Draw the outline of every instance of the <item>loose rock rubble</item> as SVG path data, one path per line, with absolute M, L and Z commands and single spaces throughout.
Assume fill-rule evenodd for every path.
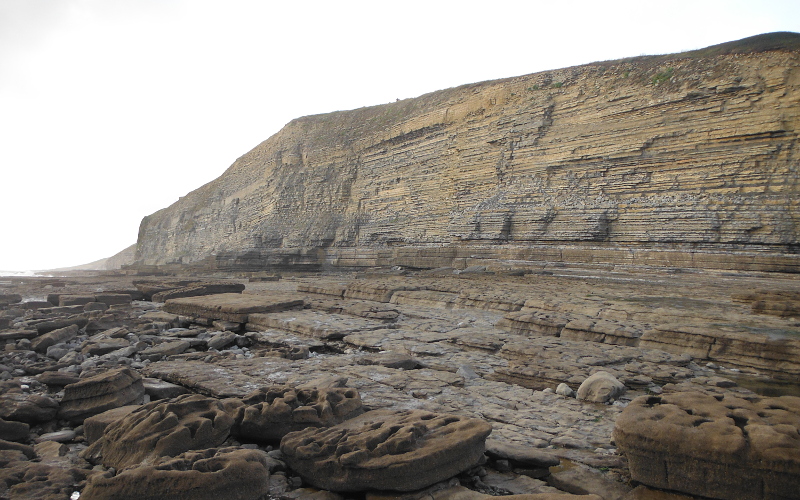
M 0 498 L 160 498 L 168 488 L 174 498 L 338 498 L 356 494 L 374 498 L 481 498 L 520 495 L 530 498 L 640 498 L 648 486 L 719 498 L 791 498 L 800 481 L 797 466 L 800 399 L 789 396 L 766 398 L 740 386 L 754 384 L 792 392 L 800 325 L 792 315 L 764 314 L 730 292 L 742 283 L 717 276 L 662 277 L 643 288 L 635 274 L 615 279 L 536 275 L 495 277 L 479 271 L 455 274 L 443 271 L 409 276 L 380 275 L 373 278 L 309 276 L 267 281 L 162 278 L 135 282 L 125 276 L 89 276 L 61 279 L 29 278 L 0 290 L 0 433 Z M 676 279 L 706 298 L 695 303 L 673 295 Z M 736 468 L 736 482 L 726 476 L 705 485 L 702 479 Z M 770 278 L 769 282 L 791 290 L 793 282 Z M 766 280 L 738 276 L 759 289 Z M 686 474 L 664 473 L 688 466 Z

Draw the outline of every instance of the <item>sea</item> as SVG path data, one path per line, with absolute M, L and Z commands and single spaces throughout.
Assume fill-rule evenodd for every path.
M 24 271 L 8 271 L 0 270 L 0 277 L 15 277 L 36 276 L 37 272 L 32 270 Z

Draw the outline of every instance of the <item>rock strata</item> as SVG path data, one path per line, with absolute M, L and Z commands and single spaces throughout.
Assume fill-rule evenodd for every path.
M 798 272 L 797 190 L 794 174 L 798 133 L 798 35 L 785 33 L 776 44 L 772 34 L 736 42 L 746 48 L 770 40 L 769 49 L 702 56 L 700 52 L 610 61 L 461 86 L 383 105 L 299 118 L 237 160 L 221 177 L 181 198 L 178 202 L 143 219 L 135 257 L 142 266 L 180 262 L 205 270 L 256 271 L 291 268 L 402 266 L 415 269 L 449 267 L 485 276 L 493 265 L 504 262 L 656 265 L 666 267 Z M 380 299 L 351 289 L 345 297 Z
M 328 429 L 309 429 L 288 434 L 281 442 L 281 449 L 289 465 L 314 486 L 335 491 L 395 490 L 410 491 L 424 488 L 461 472 L 477 464 L 484 451 L 485 440 L 491 431 L 491 426 L 484 421 L 422 411 L 396 411 L 376 410 Z
M 64 393 L 58 413 L 59 418 L 76 422 L 81 422 L 88 417 L 119 407 L 136 403 L 141 403 L 144 393 L 142 378 L 140 374 L 127 368 L 122 368 L 93 376 L 68 385 L 64 389 Z

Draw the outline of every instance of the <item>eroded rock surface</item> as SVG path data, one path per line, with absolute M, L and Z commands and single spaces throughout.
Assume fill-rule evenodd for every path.
M 106 466 L 120 469 L 144 463 L 153 463 L 161 457 L 173 457 L 185 451 L 217 447 L 222 444 L 229 435 L 235 420 L 218 400 L 196 395 L 186 395 L 170 400 L 153 402 L 133 411 L 121 419 L 107 426 L 101 438 L 91 445 L 84 454 L 86 458 L 101 462 Z
M 166 498 L 178 500 L 216 500 L 222 498 L 236 500 L 261 500 L 269 491 L 269 468 L 266 455 L 262 450 L 210 448 L 200 451 L 185 452 L 175 457 L 156 461 L 155 465 L 140 465 L 125 470 L 115 476 L 108 477 L 102 474 L 92 475 L 80 497 L 86 500 L 154 500 Z
M 302 430 L 311 427 L 329 427 L 343 422 L 364 413 L 358 391 L 349 388 L 297 389 L 286 387 L 272 387 L 255 391 L 243 399 L 244 404 L 237 433 L 242 437 L 260 441 L 278 441 L 290 432 Z
M 632 478 L 646 485 L 714 498 L 731 499 L 794 498 L 800 490 L 800 398 L 789 396 L 774 398 L 749 397 L 745 399 L 726 395 L 717 397 L 695 392 L 686 392 L 636 398 L 617 419 L 614 435 L 619 448 L 628 457 Z
M 289 434 L 281 441 L 281 449 L 289 465 L 315 486 L 335 491 L 391 490 L 410 491 L 424 488 L 461 472 L 477 464 L 484 451 L 485 441 L 492 427 L 484 421 L 456 416 L 422 411 L 399 411 L 380 410 L 371 412 L 328 429 L 309 429 Z

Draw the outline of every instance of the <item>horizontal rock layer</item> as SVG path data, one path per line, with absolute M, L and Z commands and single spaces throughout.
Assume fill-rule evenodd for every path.
M 593 64 L 456 87 L 385 105 L 299 118 L 237 160 L 222 176 L 141 221 L 136 260 L 141 265 L 188 263 L 230 269 L 372 265 L 384 262 L 417 267 L 458 266 L 473 258 L 620 263 L 799 272 L 797 141 L 800 112 L 800 51 L 789 49 L 701 58 L 685 55 L 646 57 Z

